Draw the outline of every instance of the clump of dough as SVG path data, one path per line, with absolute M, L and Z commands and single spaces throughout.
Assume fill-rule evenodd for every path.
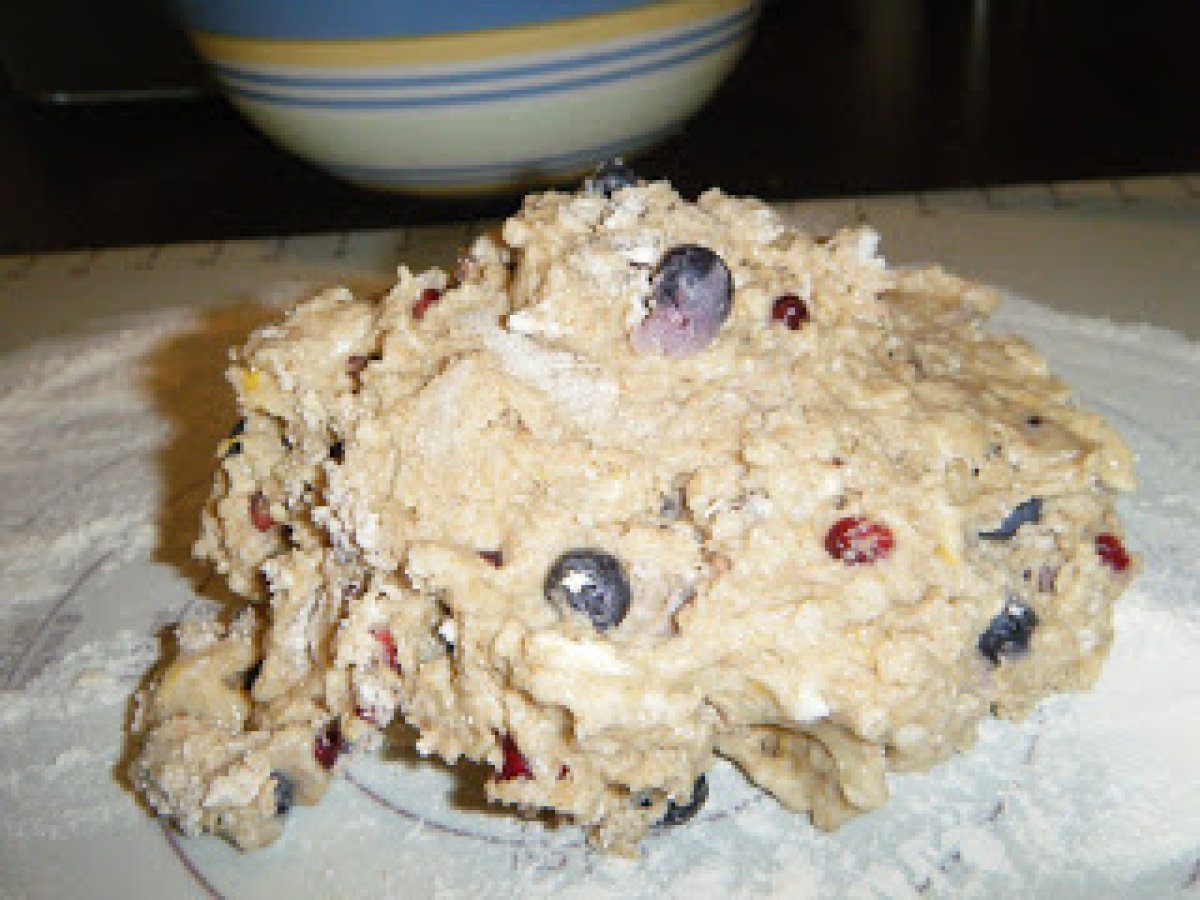
M 711 191 L 688 203 L 666 183 L 639 183 L 608 192 L 533 194 L 496 235 L 478 238 L 457 275 L 400 269 L 395 287 L 381 299 L 333 289 L 303 303 L 236 353 L 229 375 L 244 420 L 237 454 L 222 454 L 197 549 L 247 601 L 247 610 L 232 623 L 184 626 L 179 656 L 141 701 L 134 778 L 153 807 L 187 832 L 214 831 L 247 848 L 275 840 L 290 802 L 314 803 L 337 768 L 396 720 L 417 729 L 421 753 L 491 765 L 490 797 L 505 804 L 554 811 L 584 827 L 595 846 L 627 853 L 670 809 L 684 809 L 716 756 L 728 758 L 783 804 L 828 829 L 887 800 L 886 772 L 925 768 L 970 745 L 983 715 L 1020 716 L 1045 694 L 1090 685 L 1112 638 L 1112 605 L 1136 569 L 1096 550 L 1119 537 L 1113 496 L 1134 486 L 1130 453 L 1105 422 L 1080 408 L 1027 343 L 983 331 L 995 294 L 937 269 L 889 270 L 867 228 L 814 239 L 759 202 Z M 644 340 L 660 263 L 678 247 L 701 247 L 729 271 L 733 301 L 681 355 Z M 803 304 L 805 317 L 777 321 L 778 300 Z M 585 564 L 547 576 L 573 550 Z M 671 307 L 682 323 L 690 299 Z

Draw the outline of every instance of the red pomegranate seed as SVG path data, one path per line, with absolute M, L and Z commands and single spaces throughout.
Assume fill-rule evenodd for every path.
M 1124 572 L 1131 565 L 1131 558 L 1118 537 L 1110 533 L 1103 533 L 1096 536 L 1095 541 L 1096 551 L 1103 563 L 1117 573 Z
M 391 668 L 398 669 L 397 650 L 393 637 L 388 630 L 372 631 L 373 637 L 378 641 L 381 646 L 384 659 Z
M 532 777 L 532 773 L 527 760 L 521 753 L 514 740 L 507 734 L 500 737 L 503 756 L 503 763 L 501 771 L 498 777 L 502 781 Z
M 275 522 L 271 515 L 269 501 L 260 490 L 251 496 L 249 502 L 249 513 L 252 523 L 256 529 L 265 533 L 275 526 Z
M 499 568 L 503 566 L 503 554 L 501 550 L 481 550 L 477 553 L 482 559 L 491 564 L 494 568 Z
M 422 290 L 420 297 L 412 307 L 412 315 L 415 320 L 420 321 L 428 310 L 439 302 L 442 296 L 442 291 L 436 288 L 429 287 Z
M 314 743 L 314 756 L 321 767 L 327 770 L 331 770 L 339 757 L 345 750 L 346 746 L 336 719 L 329 722 L 325 729 L 316 736 Z
M 826 550 L 834 558 L 842 561 L 849 566 L 874 562 L 886 558 L 893 550 L 895 541 L 891 530 L 885 525 L 860 516 L 851 516 L 837 520 L 827 533 L 824 544 Z
M 781 322 L 791 330 L 797 330 L 811 318 L 806 303 L 796 294 L 786 294 L 777 298 L 773 303 L 771 315 L 774 321 Z

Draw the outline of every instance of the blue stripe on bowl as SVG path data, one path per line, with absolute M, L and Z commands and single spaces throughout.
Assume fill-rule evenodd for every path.
M 422 185 L 432 188 L 509 182 L 521 179 L 532 179 L 577 172 L 604 159 L 638 150 L 659 142 L 677 130 L 681 123 L 673 122 L 666 126 L 614 141 L 563 153 L 520 158 L 501 162 L 479 164 L 413 167 L 332 163 L 324 161 L 317 163 L 327 170 L 350 180 L 377 184 Z
M 644 0 L 507 0 L 491 2 L 469 2 L 462 0 L 274 0 L 171 0 L 170 4 L 178 17 L 190 28 L 233 37 L 302 40 L 370 39 L 440 34 L 518 26 L 631 9 L 652 4 Z
M 433 108 L 505 101 L 595 87 L 646 76 L 686 64 L 715 53 L 746 38 L 752 23 L 744 22 L 729 30 L 693 47 L 656 60 L 596 74 L 583 75 L 552 82 L 487 89 L 437 96 L 393 97 L 331 96 L 300 96 L 259 88 L 248 88 L 234 82 L 226 82 L 230 94 L 240 99 L 279 106 L 349 110 Z
M 453 71 L 430 75 L 353 76 L 293 74 L 259 70 L 231 64 L 215 63 L 214 68 L 222 77 L 245 84 L 303 89 L 366 89 L 450 86 L 480 81 L 554 74 L 562 70 L 615 62 L 638 55 L 667 50 L 710 35 L 735 23 L 743 23 L 756 18 L 757 6 L 749 6 L 663 37 L 638 39 L 618 48 L 573 55 L 551 60 L 492 67 L 473 65 L 469 67 L 455 67 Z

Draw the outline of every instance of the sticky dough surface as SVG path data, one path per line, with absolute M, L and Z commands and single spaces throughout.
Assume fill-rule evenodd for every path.
M 581 825 L 596 846 L 626 853 L 720 754 L 780 801 L 827 829 L 887 801 L 886 772 L 927 767 L 970 745 L 983 715 L 1020 716 L 1048 692 L 1084 688 L 1094 680 L 1111 640 L 1112 605 L 1138 565 L 1119 571 L 1097 553 L 1096 535 L 1120 535 L 1111 501 L 1134 484 L 1130 452 L 1100 418 L 1080 408 L 1027 343 L 981 330 L 996 295 L 939 269 L 889 270 L 866 229 L 816 239 L 788 226 L 764 204 L 711 191 L 692 204 L 660 182 L 617 191 L 613 198 L 561 193 L 533 194 L 497 234 L 478 239 L 454 274 L 402 270 L 387 296 L 365 300 L 337 288 L 302 304 L 235 353 L 229 374 L 245 423 L 224 445 L 197 549 L 249 603 L 232 623 L 183 626 L 179 654 L 140 703 L 134 779 L 154 807 L 189 832 L 214 831 L 247 848 L 272 842 L 282 830 L 281 781 L 301 804 L 318 800 L 328 778 L 395 720 L 419 730 L 421 752 L 492 765 L 489 796 L 503 803 L 554 810 Z M 683 359 L 636 351 L 629 337 L 646 317 L 656 260 L 678 244 L 698 244 L 719 253 L 734 277 L 732 313 L 709 348 Z M 547 602 L 543 581 L 560 553 L 599 547 L 623 562 L 631 587 L 630 611 L 618 627 L 600 632 L 582 615 Z M 884 557 L 852 566 L 826 548 L 830 528 L 852 516 L 886 527 L 894 544 Z M 1036 612 L 1028 649 L 986 659 L 978 639 L 1008 602 Z M 1041 516 L 1002 540 L 980 538 L 1029 497 L 1042 498 Z M 777 298 L 802 300 L 809 318 L 794 329 L 771 315 Z M 506 746 L 528 770 L 502 778 Z

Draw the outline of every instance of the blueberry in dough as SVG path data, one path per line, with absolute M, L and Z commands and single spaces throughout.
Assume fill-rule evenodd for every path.
M 638 179 L 636 174 L 630 167 L 626 165 L 621 157 L 614 157 L 600 163 L 592 175 L 584 181 L 584 193 L 609 197 L 617 190 L 628 187 L 636 186 Z
M 684 357 L 700 352 L 712 344 L 732 309 L 733 283 L 729 268 L 719 255 L 707 247 L 691 244 L 674 247 L 662 257 L 653 275 L 650 313 L 634 330 L 631 339 L 635 350 L 642 354 L 660 354 L 667 357 Z
M 281 771 L 276 770 L 271 773 L 274 784 L 275 816 L 284 816 L 288 814 L 294 805 L 295 797 L 295 785 L 292 779 Z
M 706 776 L 702 773 L 694 783 L 691 798 L 685 803 L 680 804 L 673 801 L 669 801 L 666 812 L 656 824 L 656 828 L 665 829 L 683 824 L 691 820 L 704 805 L 709 795 L 709 788 Z
M 559 606 L 567 606 L 585 614 L 596 628 L 602 631 L 617 625 L 626 617 L 630 602 L 630 586 L 623 567 L 617 558 L 605 551 L 593 549 L 575 549 L 562 554 L 550 569 L 545 582 L 545 595 L 550 602 Z
M 988 540 L 1004 540 L 1013 538 L 1021 526 L 1028 523 L 1035 523 L 1041 520 L 1043 501 L 1040 497 L 1031 497 L 1014 507 L 995 530 L 980 532 L 978 537 Z
M 1036 614 L 1032 608 L 1016 601 L 1010 601 L 990 622 L 987 628 L 979 637 L 978 650 L 987 659 L 995 665 L 999 665 L 1000 657 L 1019 653 L 1027 650 L 1032 633 L 1038 622 Z

